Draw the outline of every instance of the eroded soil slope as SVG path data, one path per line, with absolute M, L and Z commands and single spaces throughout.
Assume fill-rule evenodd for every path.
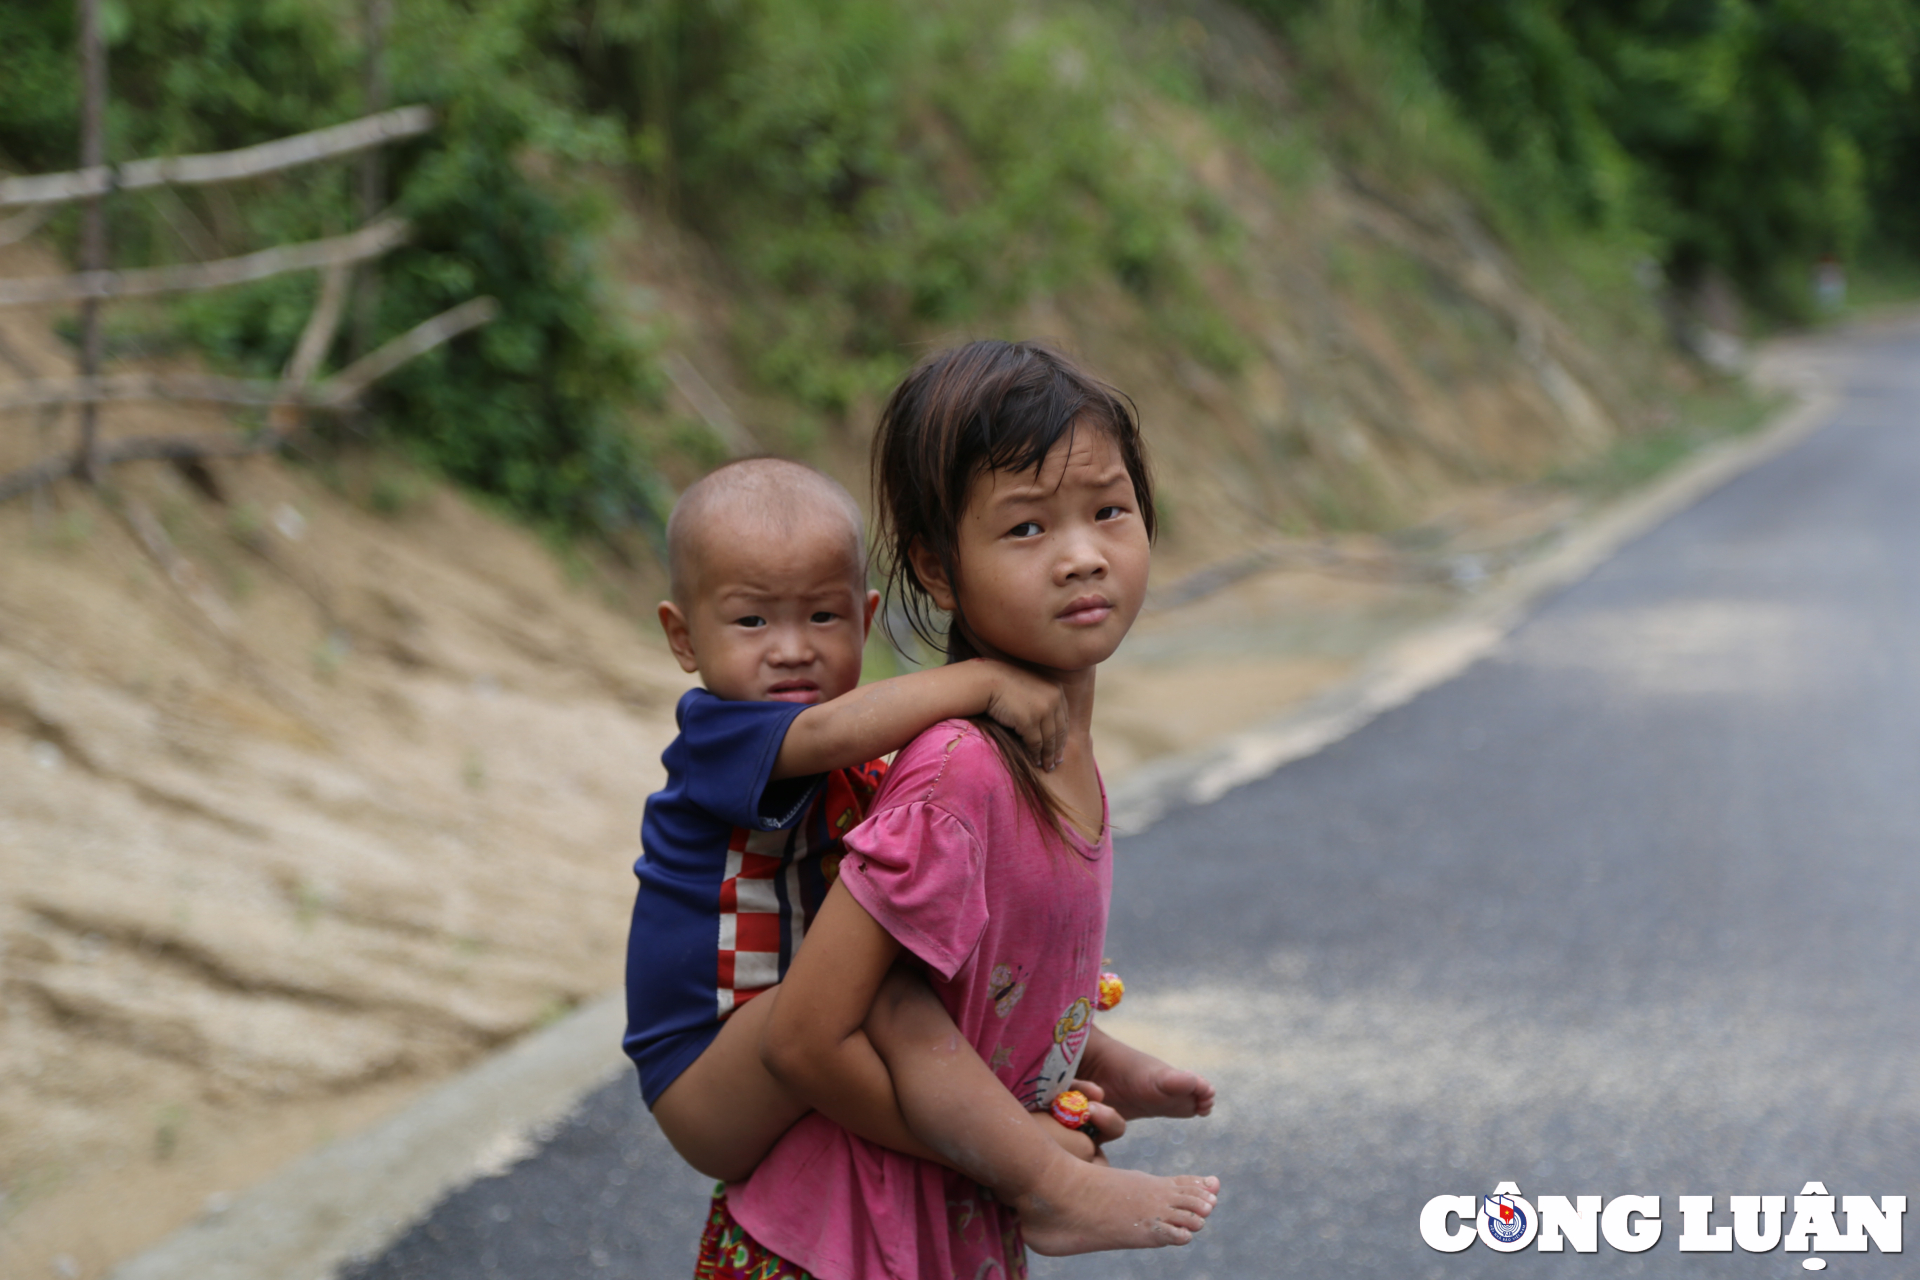
M 321 481 L 319 471 L 261 458 L 188 475 L 154 463 L 119 468 L 111 502 L 68 484 L 43 501 L 0 506 L 0 1163 L 0 1273 L 39 1276 L 59 1256 L 88 1275 L 330 1132 L 354 1125 L 492 1047 L 617 984 L 639 817 L 684 677 L 630 617 L 566 574 L 537 540 L 415 479 L 401 513 L 382 517 Z M 227 427 L 218 415 L 181 408 L 116 411 L 109 431 L 184 432 Z M 42 327 L 8 316 L 0 339 L 43 370 L 65 370 L 65 354 Z M 35 457 L 31 423 L 15 417 L 0 444 L 0 469 Z

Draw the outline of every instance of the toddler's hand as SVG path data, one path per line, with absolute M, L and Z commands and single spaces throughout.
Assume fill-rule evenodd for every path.
M 1091 1163 L 1106 1163 L 1100 1153 L 1100 1147 L 1124 1135 L 1128 1124 L 1120 1114 L 1102 1100 L 1104 1095 L 1100 1086 L 1090 1081 L 1076 1080 L 1071 1087 L 1085 1093 L 1090 1103 L 1089 1115 L 1099 1140 L 1085 1131 L 1069 1128 L 1055 1120 L 1049 1111 L 1030 1112 L 1029 1116 L 1034 1123 L 1044 1126 L 1048 1137 L 1074 1158 Z
M 1011 665 L 990 659 L 983 659 L 991 674 L 993 685 L 985 713 L 1020 736 L 1038 767 L 1050 771 L 1057 765 L 1063 753 L 1068 732 L 1068 715 L 1064 692 L 1057 683 Z

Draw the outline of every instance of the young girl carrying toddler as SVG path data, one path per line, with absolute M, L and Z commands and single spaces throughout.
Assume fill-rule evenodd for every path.
M 965 1044 L 947 1032 L 921 1040 L 915 1069 L 894 1075 L 901 1115 L 922 1132 L 954 1132 L 941 1073 L 989 1065 L 1008 1092 L 968 1123 L 982 1133 L 1020 1124 L 1077 1081 L 1125 1117 L 1206 1115 L 1213 1097 L 1209 1084 L 1110 1038 L 1093 1022 L 1113 868 L 1106 798 L 1089 746 L 1095 671 L 1124 638 L 1143 601 L 1154 522 L 1150 476 L 1128 402 L 1047 347 L 982 341 L 928 358 L 894 392 L 875 438 L 875 484 L 892 582 L 921 626 L 935 609 L 949 616 L 948 660 L 986 655 L 1057 679 L 1067 695 L 1069 733 L 1057 767 L 1043 773 L 1009 732 L 985 718 L 944 722 L 917 737 L 896 759 L 865 822 L 847 834 L 838 878 L 793 963 L 763 1036 L 766 1065 L 799 1097 L 822 1106 L 849 1070 L 870 1013 L 887 1014 L 895 964 L 922 969 Z M 999 1200 L 970 1178 L 855 1137 L 816 1111 L 791 1128 L 749 1178 L 718 1199 L 702 1248 L 701 1275 L 832 1280 L 1025 1274 L 1023 1231 L 1048 1252 L 1074 1252 L 1076 1241 L 1050 1218 L 1090 1198 L 1138 1217 L 1142 1232 L 1165 1243 L 1185 1243 L 1213 1208 L 1217 1179 L 1167 1179 L 1054 1157 L 1042 1168 L 993 1168 L 994 1154 L 959 1139 L 940 1156 L 1001 1190 Z M 912 1001 L 900 1000 L 895 1015 L 917 1017 Z

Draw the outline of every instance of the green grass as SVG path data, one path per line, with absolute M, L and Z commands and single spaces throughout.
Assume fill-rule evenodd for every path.
M 1766 424 L 1787 401 L 1782 394 L 1762 392 L 1744 383 L 1732 383 L 1682 395 L 1674 402 L 1672 422 L 1622 439 L 1596 459 L 1555 472 L 1549 479 L 1603 500 L 1643 486 L 1713 444 L 1753 433 Z
M 1911 306 L 1920 302 L 1920 258 L 1880 254 L 1866 255 L 1849 269 L 1847 301 L 1842 315 L 1852 318 L 1861 318 L 1887 309 Z

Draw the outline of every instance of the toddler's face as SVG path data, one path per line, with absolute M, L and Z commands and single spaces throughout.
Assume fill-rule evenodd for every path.
M 786 532 L 731 530 L 707 538 L 700 551 L 696 588 L 684 609 L 671 603 L 661 605 L 661 621 L 683 670 L 698 672 L 708 690 L 727 700 L 817 703 L 830 700 L 858 686 L 865 638 L 880 597 L 865 587 L 859 554 L 845 527 L 832 520 L 809 520 Z

